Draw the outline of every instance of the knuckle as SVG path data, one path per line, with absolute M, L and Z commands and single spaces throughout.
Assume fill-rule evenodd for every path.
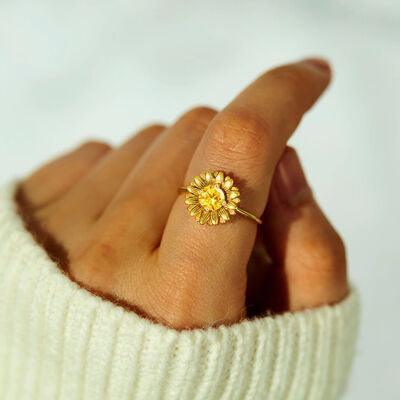
M 143 254 L 139 253 L 133 257 L 127 257 L 123 252 L 124 246 L 114 238 L 119 234 L 123 235 L 125 232 L 123 227 L 119 226 L 110 228 L 110 234 L 104 234 L 96 235 L 96 240 L 90 241 L 84 241 L 71 248 L 70 257 L 70 262 L 74 275 L 87 283 L 92 282 L 97 282 L 98 286 L 103 286 L 109 283 L 122 290 L 127 282 L 127 278 L 137 271 L 137 267 L 143 258 Z
M 212 118 L 216 115 L 217 111 L 207 106 L 198 106 L 193 108 L 185 113 L 185 116 L 190 119 L 208 119 Z
M 86 151 L 105 152 L 111 150 L 111 146 L 107 143 L 102 141 L 94 140 L 88 140 L 81 145 L 80 148 L 82 151 Z
M 81 255 L 78 257 L 73 257 L 70 261 L 69 272 L 73 279 L 82 284 L 93 286 L 102 287 L 103 278 L 104 272 L 102 268 L 102 264 L 98 263 L 98 257 L 93 253 L 89 254 L 87 253 Z
M 181 121 L 188 124 L 188 125 L 193 126 L 199 130 L 204 130 L 215 116 L 218 113 L 214 109 L 204 106 L 198 106 L 188 111 L 182 116 Z
M 144 130 L 149 131 L 160 131 L 166 129 L 166 126 L 164 124 L 160 123 L 154 123 L 147 125 L 144 129 Z
M 214 121 L 212 125 L 212 133 L 209 140 L 206 145 L 208 154 L 219 158 L 225 158 L 228 160 L 235 160 L 240 162 L 242 160 L 261 160 L 263 158 L 271 130 L 267 122 L 251 111 L 242 109 L 237 109 L 233 111 L 225 111 L 224 115 Z
M 147 135 L 151 137 L 158 135 L 158 134 L 166 129 L 166 126 L 162 124 L 153 123 L 146 126 L 137 134 L 133 136 L 129 142 L 133 144 L 134 143 L 136 138 L 140 135 L 144 135 L 145 136 Z
M 82 273 L 90 272 L 91 276 L 102 276 L 104 269 L 104 265 L 118 265 L 119 260 L 118 257 L 118 249 L 114 240 L 104 237 L 99 237 L 94 243 L 87 246 L 83 246 L 74 250 L 71 255 L 71 261 L 80 265 L 80 269 Z
M 141 138 L 147 141 L 152 141 L 161 133 L 168 127 L 162 124 L 153 123 L 155 124 L 150 124 L 145 126 L 133 135 L 122 145 L 123 147 L 132 148 L 132 152 L 138 145 L 138 141 Z

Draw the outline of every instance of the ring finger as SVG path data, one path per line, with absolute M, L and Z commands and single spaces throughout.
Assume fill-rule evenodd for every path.
M 37 216 L 44 226 L 46 231 L 50 233 L 67 248 L 70 254 L 78 247 L 79 248 L 85 236 L 111 200 L 126 177 L 135 166 L 143 154 L 164 128 L 163 126 L 155 125 L 144 129 L 118 148 L 110 152 L 86 175 L 69 191 L 57 201 L 39 211 Z

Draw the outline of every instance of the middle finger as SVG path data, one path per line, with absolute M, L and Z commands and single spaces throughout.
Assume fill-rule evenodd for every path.
M 130 244 L 135 239 L 147 244 L 151 249 L 157 247 L 164 229 L 170 210 L 178 195 L 177 187 L 183 178 L 193 154 L 204 132 L 216 113 L 214 110 L 204 107 L 198 107 L 184 114 L 178 121 L 168 128 L 141 160 L 136 167 L 127 178 L 105 213 L 103 219 L 110 217 L 114 218 L 114 212 L 122 213 L 122 219 L 132 221 L 132 233 L 125 235 Z

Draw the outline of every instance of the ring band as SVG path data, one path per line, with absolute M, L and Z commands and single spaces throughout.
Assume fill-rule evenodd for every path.
M 192 216 L 201 224 L 215 225 L 228 222 L 234 214 L 240 214 L 260 224 L 262 223 L 261 219 L 251 213 L 250 212 L 238 207 L 240 200 L 240 190 L 235 186 L 232 178 L 219 171 L 212 172 L 208 171 L 194 177 L 192 182 L 187 186 L 179 188 L 186 192 L 185 204 L 187 205 L 188 213 Z

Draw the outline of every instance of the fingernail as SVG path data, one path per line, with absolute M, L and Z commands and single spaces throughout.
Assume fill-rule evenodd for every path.
M 306 63 L 324 73 L 331 73 L 331 69 L 330 65 L 328 61 L 321 58 L 309 58 L 302 61 L 305 63 Z
M 287 147 L 277 167 L 274 178 L 274 183 L 279 199 L 284 203 L 292 207 L 298 206 L 310 199 L 312 195 L 300 162 L 296 152 L 293 148 Z

